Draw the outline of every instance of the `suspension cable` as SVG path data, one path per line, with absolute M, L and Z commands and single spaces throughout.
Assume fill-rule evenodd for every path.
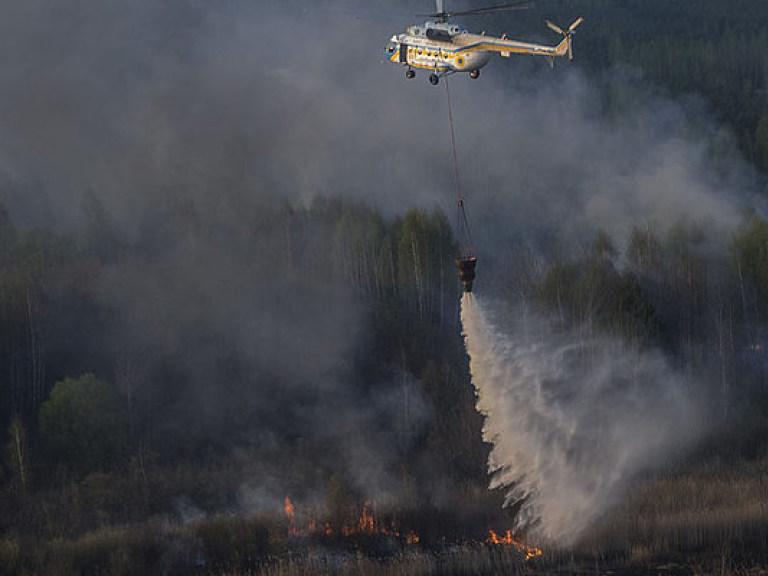
M 445 82 L 449 119 L 451 143 L 454 167 L 455 180 L 457 193 L 457 199 L 460 206 L 463 202 L 460 186 L 459 171 L 458 159 L 456 146 L 454 124 L 449 86 L 448 85 L 448 78 L 446 75 Z
M 461 236 L 460 241 L 467 245 L 462 247 L 462 253 L 465 247 L 468 252 L 473 252 L 472 246 L 473 242 L 465 210 L 464 201 L 461 191 L 458 159 L 451 99 L 448 83 L 448 76 L 444 77 L 445 82 L 448 110 L 451 142 L 458 207 L 458 212 L 457 225 L 458 231 Z

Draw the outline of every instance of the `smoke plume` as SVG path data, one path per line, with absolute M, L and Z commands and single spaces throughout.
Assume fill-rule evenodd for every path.
M 455 202 L 444 83 L 432 88 L 422 72 L 412 82 L 381 56 L 388 38 L 420 20 L 410 15 L 433 10 L 433 2 L 392 2 L 403 18 L 373 21 L 342 14 L 344 10 L 371 11 L 359 1 L 336 0 L 311 13 L 306 2 L 234 0 L 222 3 L 157 0 L 92 1 L 0 0 L 0 201 L 17 226 L 51 228 L 76 235 L 97 228 L 102 248 L 118 242 L 133 256 L 69 275 L 110 315 L 112 325 L 68 317 L 50 320 L 67 339 L 47 342 L 50 357 L 76 358 L 61 373 L 93 371 L 112 377 L 110 355 L 119 349 L 152 369 L 137 385 L 150 406 L 162 401 L 171 408 L 156 418 L 169 433 L 233 443 L 228 428 L 233 421 L 248 423 L 250 458 L 270 463 L 290 449 L 328 454 L 336 468 L 358 472 L 361 487 L 387 483 L 380 470 L 396 458 L 392 431 L 368 423 L 397 421 L 396 398 L 359 391 L 350 375 L 366 320 L 349 286 L 328 274 L 335 232 L 309 220 L 298 230 L 287 230 L 280 211 L 285 204 L 307 208 L 319 197 L 341 197 L 369 204 L 390 217 L 414 207 L 450 211 Z M 613 94 L 623 86 L 633 100 L 622 114 L 606 115 L 604 91 L 577 69 L 496 58 L 475 82 L 464 76 L 450 77 L 462 182 L 481 260 L 480 291 L 500 283 L 516 254 L 529 249 L 549 262 L 561 245 L 578 248 L 602 228 L 619 244 L 635 225 L 656 224 L 661 235 L 680 220 L 704 224 L 713 245 L 723 246 L 739 220 L 753 178 L 727 133 L 709 125 L 697 134 L 686 133 L 685 106 L 667 99 L 630 72 L 608 71 Z M 557 539 L 576 531 L 614 499 L 624 479 L 689 434 L 675 428 L 689 416 L 679 384 L 659 354 L 624 351 L 611 340 L 578 343 L 531 318 L 527 332 L 514 322 L 495 333 L 486 321 L 491 312 L 475 299 L 463 312 L 473 376 L 487 420 L 498 484 L 513 485 L 511 498 L 526 495 L 525 517 L 542 516 L 541 531 Z M 483 19 L 467 26 L 530 41 L 556 42 L 546 29 L 505 28 Z M 255 486 L 253 493 L 281 497 L 280 479 Z M 314 249 L 301 256 L 287 239 L 293 233 Z M 166 382 L 170 398 L 154 399 L 156 382 Z M 294 475 L 305 482 L 318 472 L 301 470 Z M 264 464 L 257 477 L 279 477 Z M 564 26 L 580 15 L 572 12 L 558 22 Z M 579 34 L 590 34 L 588 13 Z

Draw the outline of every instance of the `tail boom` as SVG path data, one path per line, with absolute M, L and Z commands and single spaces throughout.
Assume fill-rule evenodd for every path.
M 484 51 L 500 53 L 502 57 L 508 57 L 514 54 L 523 54 L 554 57 L 563 57 L 567 56 L 569 60 L 573 60 L 573 53 L 572 40 L 575 29 L 584 21 L 580 16 L 568 29 L 564 30 L 548 21 L 546 21 L 547 26 L 564 37 L 557 46 L 550 46 L 509 40 L 504 36 L 500 38 L 494 38 L 473 34 L 462 34 L 454 39 L 454 43 L 461 43 L 460 52 Z

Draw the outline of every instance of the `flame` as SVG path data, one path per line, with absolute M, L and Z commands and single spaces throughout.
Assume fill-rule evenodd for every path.
M 379 535 L 397 538 L 402 540 L 408 545 L 419 544 L 420 537 L 415 531 L 401 532 L 393 521 L 390 526 L 383 526 L 378 522 L 372 510 L 372 501 L 364 501 L 359 518 L 350 524 L 344 524 L 339 531 L 345 538 L 357 534 Z M 334 526 L 328 521 L 321 524 L 315 519 L 314 514 L 310 513 L 306 528 L 300 528 L 296 521 L 295 506 L 287 495 L 284 509 L 289 522 L 288 536 L 324 535 L 331 538 L 334 534 Z
M 359 518 L 352 523 L 341 526 L 339 531 L 345 538 L 357 534 L 362 534 L 386 536 L 396 538 L 408 546 L 420 544 L 420 536 L 412 530 L 407 532 L 401 531 L 393 520 L 387 525 L 380 524 L 373 513 L 371 501 L 365 501 L 362 506 Z M 286 495 L 284 507 L 285 514 L 289 521 L 288 536 L 294 536 L 323 535 L 331 538 L 335 533 L 333 525 L 328 521 L 321 524 L 312 512 L 304 516 L 310 516 L 306 526 L 303 530 L 297 525 L 295 507 L 290 498 Z M 529 546 L 514 536 L 511 530 L 507 530 L 505 534 L 500 535 L 491 529 L 485 542 L 491 545 L 512 547 L 522 554 L 526 561 L 543 555 L 542 549 Z
M 373 514 L 369 509 L 371 505 L 371 501 L 364 501 L 362 508 L 361 515 L 357 522 L 351 526 L 347 525 L 342 527 L 342 534 L 345 536 L 349 536 L 356 533 L 371 534 L 375 533 L 375 522 Z
M 507 530 L 505 535 L 500 537 L 495 531 L 491 530 L 490 529 L 488 538 L 486 540 L 489 544 L 509 546 L 512 546 L 524 555 L 526 561 L 536 557 L 540 557 L 543 553 L 541 549 L 529 546 L 514 537 L 511 530 Z
M 284 507 L 285 513 L 289 520 L 289 535 L 294 536 L 298 535 L 298 531 L 295 524 L 295 510 L 294 506 L 292 502 L 287 495 L 285 498 L 285 503 Z
M 359 523 L 359 527 L 361 532 L 368 533 L 374 533 L 374 519 L 373 514 L 369 512 L 368 508 L 371 504 L 371 501 L 367 501 L 363 504 L 361 517 Z

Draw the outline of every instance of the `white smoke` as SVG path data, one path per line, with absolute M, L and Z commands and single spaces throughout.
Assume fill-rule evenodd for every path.
M 506 504 L 522 503 L 518 528 L 526 528 L 544 540 L 561 544 L 571 543 L 588 524 L 611 505 L 621 493 L 623 481 L 668 459 L 675 451 L 689 445 L 701 428 L 694 404 L 688 399 L 681 381 L 658 351 L 639 352 L 608 338 L 584 340 L 573 334 L 559 334 L 548 321 L 529 317 L 523 321 L 510 321 L 504 333 L 490 323 L 486 303 L 465 293 L 461 313 L 465 343 L 469 355 L 472 379 L 477 395 L 477 407 L 485 417 L 484 439 L 494 445 L 489 458 L 492 486 L 506 489 Z

